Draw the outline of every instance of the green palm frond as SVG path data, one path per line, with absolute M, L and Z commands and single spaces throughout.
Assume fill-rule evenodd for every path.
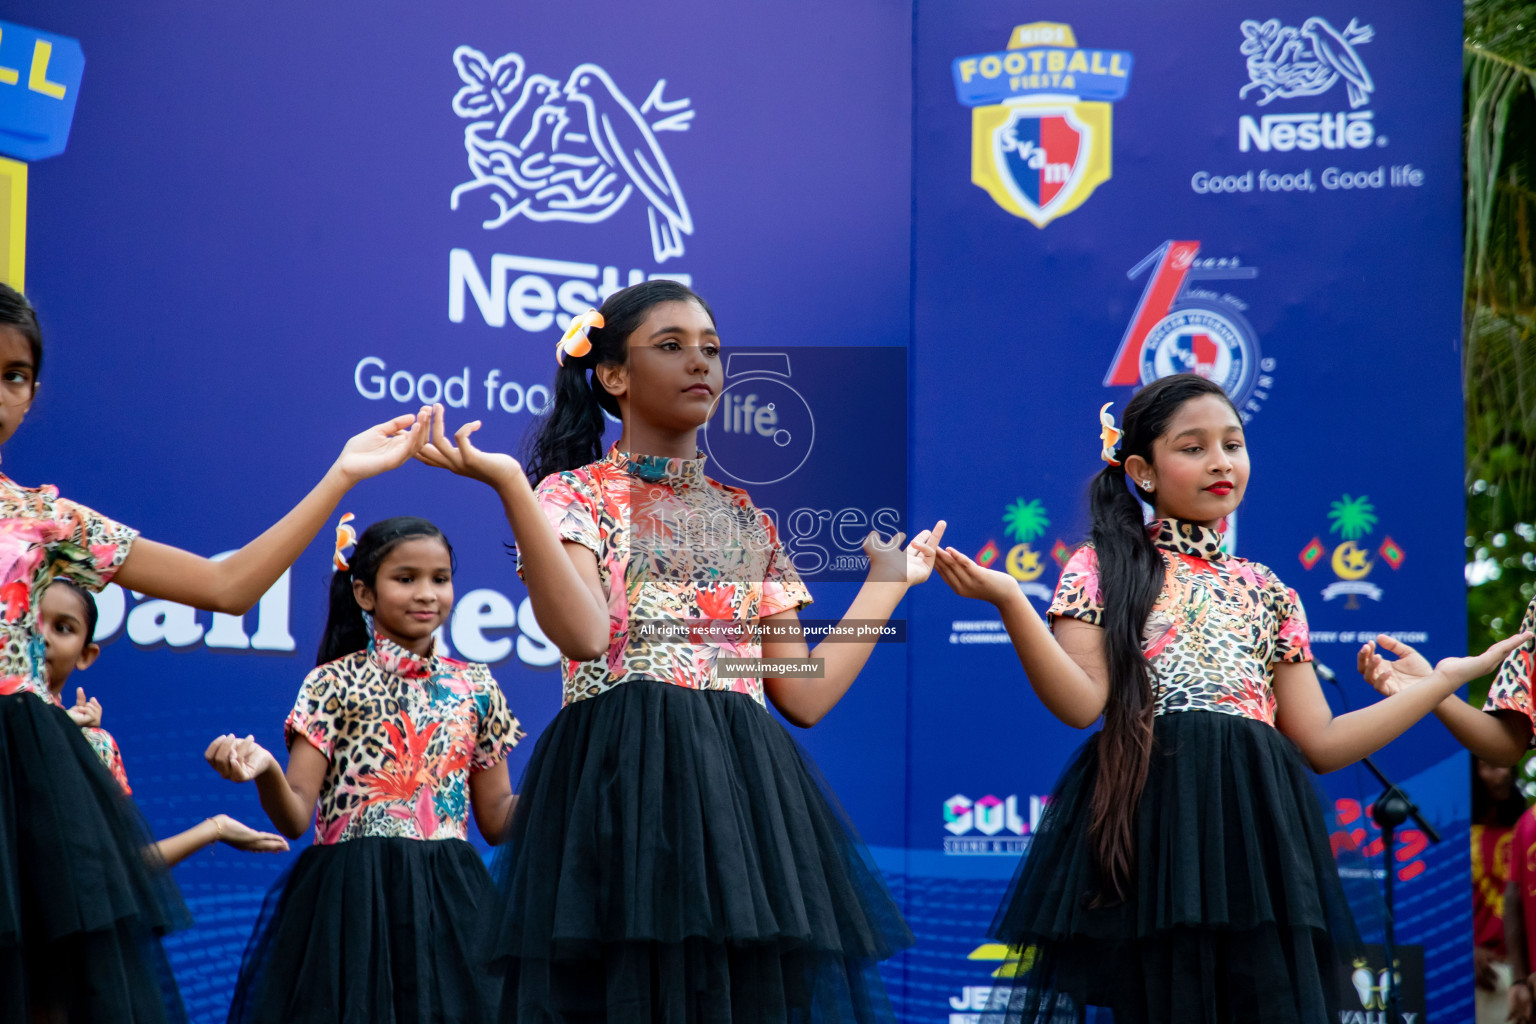
M 1019 542 L 1028 542 L 1040 536 L 1050 524 L 1044 507 L 1038 499 L 1028 501 L 1021 497 L 1008 506 L 1003 517 L 1006 534 Z
M 1372 531 L 1378 520 L 1373 507 L 1367 496 L 1352 498 L 1346 493 L 1340 501 L 1331 502 L 1328 515 L 1331 533 L 1338 533 L 1347 541 L 1356 540 Z

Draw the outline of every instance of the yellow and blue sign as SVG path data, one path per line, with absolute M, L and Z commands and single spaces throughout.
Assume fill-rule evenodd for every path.
M 83 51 L 76 40 L 0 20 L 0 281 L 22 291 L 25 287 L 26 219 L 28 174 L 27 162 L 61 154 L 66 147 L 84 67 Z
M 0 154 L 20 160 L 34 161 L 63 153 L 67 143 L 84 66 L 84 54 L 78 41 L 8 22 L 0 21 Z
M 1111 174 L 1111 104 L 1125 96 L 1134 60 L 1128 51 L 1079 48 L 1070 25 L 1038 21 L 1014 27 L 1006 50 L 956 58 L 951 65 L 958 101 L 972 108 L 972 181 L 987 192 L 1003 209 L 1040 227 L 1078 208 Z

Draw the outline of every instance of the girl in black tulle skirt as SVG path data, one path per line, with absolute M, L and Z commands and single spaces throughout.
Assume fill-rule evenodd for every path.
M 0 475 L 0 1020 L 148 1024 L 186 1018 L 159 936 L 188 922 L 186 911 L 141 817 L 47 686 L 45 641 L 37 622 L 41 598 L 51 581 L 62 577 L 97 592 L 113 579 L 124 588 L 208 610 L 243 614 L 301 554 L 350 484 L 398 465 L 417 451 L 425 435 L 424 417 L 401 417 L 354 437 L 317 487 L 277 524 L 224 561 L 215 562 L 138 536 L 138 532 L 61 496 L 53 486 L 28 488 Z M 35 397 L 43 355 L 42 332 L 27 298 L 0 283 L 0 444 L 16 434 Z
M 507 509 L 538 622 L 562 652 L 563 709 L 538 741 L 496 869 L 500 907 L 489 950 L 505 980 L 501 1019 L 508 1022 L 730 1024 L 891 1020 L 877 964 L 912 940 L 889 894 L 815 767 L 767 711 L 765 698 L 798 726 L 811 726 L 836 704 L 867 659 L 871 643 L 826 643 L 814 651 L 826 674 L 810 680 L 789 675 L 808 660 L 795 612 L 811 600 L 768 519 L 743 492 L 708 479 L 695 439 L 722 387 L 720 340 L 704 301 L 675 281 L 652 281 L 617 292 L 596 312 L 576 321 L 562 344 L 555 400 L 529 463 L 536 493 L 513 458 L 476 451 L 463 427 L 454 445 L 438 429 L 421 458 L 495 485 Z M 872 574 L 849 611 L 850 618 L 884 623 L 908 587 L 928 576 L 942 522 L 903 552 L 897 543 L 866 542 Z M 623 419 L 623 434 L 606 456 L 600 446 L 605 410 Z M 784 666 L 731 667 L 724 659 L 785 658 Z
M 315 670 L 306 678 L 285 727 L 290 751 L 286 773 L 252 737 L 220 736 L 207 750 L 208 761 L 227 779 L 256 782 L 263 807 L 279 830 L 295 839 L 314 821 L 315 840 L 270 892 L 244 956 L 228 1020 L 242 1024 L 487 1024 L 494 1019 L 499 990 L 476 946 L 491 879 L 466 837 L 470 807 L 486 840 L 499 842 L 513 799 L 505 757 L 523 733 L 487 667 L 439 655 L 433 634 L 447 619 L 453 602 L 453 552 L 442 532 L 425 519 L 395 516 L 365 529 L 349 563 L 342 555 L 350 534 L 346 516 L 339 531 L 329 617 Z
M 1467 680 L 1489 671 L 1526 633 L 1473 658 L 1445 658 L 1421 684 L 1365 709 L 1333 719 L 1314 675 L 1305 616 L 1298 597 L 1266 567 L 1228 554 L 1221 530 L 1242 497 L 1250 473 L 1241 420 L 1220 386 L 1191 373 L 1146 385 L 1127 406 L 1122 438 L 1105 416 L 1104 457 L 1109 463 L 1091 487 L 1092 539 L 1068 561 L 1049 612 L 1055 637 L 1007 575 L 981 568 L 952 547 L 939 552 L 938 571 L 959 594 L 996 603 L 1034 690 L 1053 714 L 1079 729 L 1104 721 L 1063 775 L 993 925 L 993 936 L 1010 945 L 1012 984 L 997 987 L 988 1020 L 1041 1024 L 1084 1019 L 1088 1007 L 1104 1007 L 1118 1024 L 1213 1022 L 1335 1024 L 1340 954 L 1357 940 L 1307 770 L 1334 771 L 1387 744 Z M 1127 477 L 1158 517 L 1147 526 Z

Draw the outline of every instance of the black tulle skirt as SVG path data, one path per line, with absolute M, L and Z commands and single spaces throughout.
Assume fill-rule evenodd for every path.
M 1193 711 L 1157 717 L 1147 784 L 1137 810 L 1134 888 L 1127 900 L 1109 906 L 1095 899 L 1099 886 L 1088 825 L 1097 768 L 1097 737 L 1091 738 L 1061 778 L 994 923 L 992 936 L 1010 945 L 1013 984 L 994 989 L 994 1005 L 983 1021 L 1034 1024 L 1079 1020 L 1088 1006 L 1106 1008 L 1116 1024 L 1231 1022 L 1259 1024 L 1337 1024 L 1341 960 L 1359 945 L 1308 768 L 1294 744 L 1265 723 L 1232 715 Z
M 244 955 L 228 1019 L 239 1024 L 484 1024 L 494 1019 L 499 986 L 484 967 L 484 954 L 475 944 L 483 937 L 490 876 L 478 853 L 467 841 L 393 838 L 362 838 L 307 848 L 270 891 Z
M 500 904 L 490 949 L 504 982 L 501 1021 L 571 1024 L 729 1024 L 892 1021 L 877 964 L 913 941 L 877 869 L 816 769 L 783 727 L 750 697 L 739 693 L 693 690 L 655 681 L 634 681 L 564 708 L 541 736 L 525 772 L 517 806 L 494 870 Z
M 30 693 L 0 696 L 0 1020 L 64 1019 L 105 1024 L 159 1024 L 187 1019 L 159 939 L 166 932 L 191 922 L 142 818 L 65 712 Z

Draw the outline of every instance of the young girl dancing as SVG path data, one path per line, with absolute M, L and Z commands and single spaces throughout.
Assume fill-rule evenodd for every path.
M 53 699 L 62 706 L 61 693 L 72 671 L 88 669 L 100 655 L 100 647 L 92 640 L 98 619 L 98 608 L 90 594 L 68 579 L 56 578 L 44 593 L 39 607 L 39 627 L 45 640 L 48 683 Z M 158 841 L 154 846 L 160 858 L 170 867 L 209 846 L 222 842 L 234 848 L 254 852 L 283 852 L 289 848 L 283 837 L 255 830 L 225 814 L 217 814 L 182 832 Z M 67 709 L 70 718 L 80 725 L 90 744 L 126 795 L 132 794 L 116 739 L 101 726 L 102 710 L 99 700 L 87 698 L 80 687 L 75 706 Z
M 722 387 L 720 341 L 710 309 L 680 283 L 653 280 L 612 294 L 585 343 L 574 331 L 563 343 L 554 407 L 538 436 L 529 468 L 537 493 L 512 457 L 476 450 L 467 424 L 450 443 L 437 418 L 433 444 L 419 458 L 493 485 L 503 501 L 538 621 L 562 652 L 563 708 L 542 735 L 530 760 L 496 874 L 503 904 L 492 952 L 505 972 L 502 1021 L 712 1024 L 892 1019 L 876 964 L 912 940 L 889 894 L 817 770 L 764 706 L 765 695 L 793 724 L 812 726 L 840 700 L 869 656 L 872 643 L 825 643 L 808 652 L 795 613 L 811 600 L 767 516 L 741 491 L 708 479 L 696 441 Z M 848 619 L 885 623 L 910 585 L 928 577 L 942 521 L 907 547 L 866 539 L 871 574 L 848 611 Z M 622 434 L 605 456 L 600 448 L 605 410 L 622 419 Z M 730 670 L 721 659 L 759 657 L 788 664 Z M 822 674 L 807 679 L 793 671 L 817 663 Z
M 164 866 L 142 852 L 152 840 L 137 813 L 74 723 L 48 692 L 44 639 L 37 622 L 39 599 L 51 580 L 64 577 L 94 591 L 114 579 L 127 589 L 213 611 L 240 614 L 248 610 L 307 546 L 344 493 L 356 482 L 399 465 L 414 454 L 425 437 L 426 412 L 382 424 L 351 439 L 320 483 L 280 521 L 227 559 L 215 562 L 138 536 L 136 531 L 59 496 L 54 487 L 26 488 L 0 475 L 0 780 L 0 983 L 6 1009 L 25 1019 L 152 1023 L 183 1016 L 157 937 L 186 916 Z M 0 284 L 0 445 L 16 434 L 36 395 L 43 354 L 42 333 L 30 302 L 13 289 Z
M 1241 421 L 1220 386 L 1191 373 L 1149 383 L 1127 405 L 1118 455 L 1111 427 L 1105 433 L 1105 468 L 1091 485 L 1092 539 L 1068 561 L 1050 609 L 1054 637 L 1008 575 L 980 568 L 953 547 L 939 552 L 937 570 L 958 594 L 996 603 L 1031 685 L 1049 712 L 1078 729 L 1104 721 L 1061 779 L 992 929 L 1013 950 L 1013 986 L 994 995 L 998 1017 L 1030 1023 L 1078 1018 L 1089 1007 L 1108 1007 L 1117 1022 L 1327 1024 L 1337 1021 L 1335 949 L 1354 935 L 1322 817 L 1306 771 L 1334 771 L 1389 743 L 1460 684 L 1485 672 L 1529 633 L 1508 639 L 1475 658 L 1444 658 L 1419 686 L 1347 715 L 1333 718 L 1313 673 L 1306 621 L 1299 600 L 1268 568 L 1223 552 L 1221 525 L 1242 499 L 1250 469 Z M 1148 526 L 1128 483 L 1152 506 L 1157 520 Z
M 513 800 L 505 756 L 524 734 L 487 667 L 439 655 L 433 634 L 449 617 L 453 601 L 454 553 L 440 530 L 425 519 L 395 516 L 365 529 L 349 564 L 338 550 L 329 615 L 315 670 L 307 676 L 285 726 L 289 752 L 287 772 L 252 737 L 221 736 L 208 747 L 207 760 L 227 779 L 256 782 L 263 807 L 281 833 L 297 839 L 313 820 L 316 840 L 273 889 L 245 955 L 229 1017 L 230 1022 L 394 1022 L 398 1024 L 472 1024 L 494 1020 L 497 989 L 481 966 L 479 911 L 489 897 L 490 876 L 466 837 L 470 807 L 487 842 L 498 843 Z

